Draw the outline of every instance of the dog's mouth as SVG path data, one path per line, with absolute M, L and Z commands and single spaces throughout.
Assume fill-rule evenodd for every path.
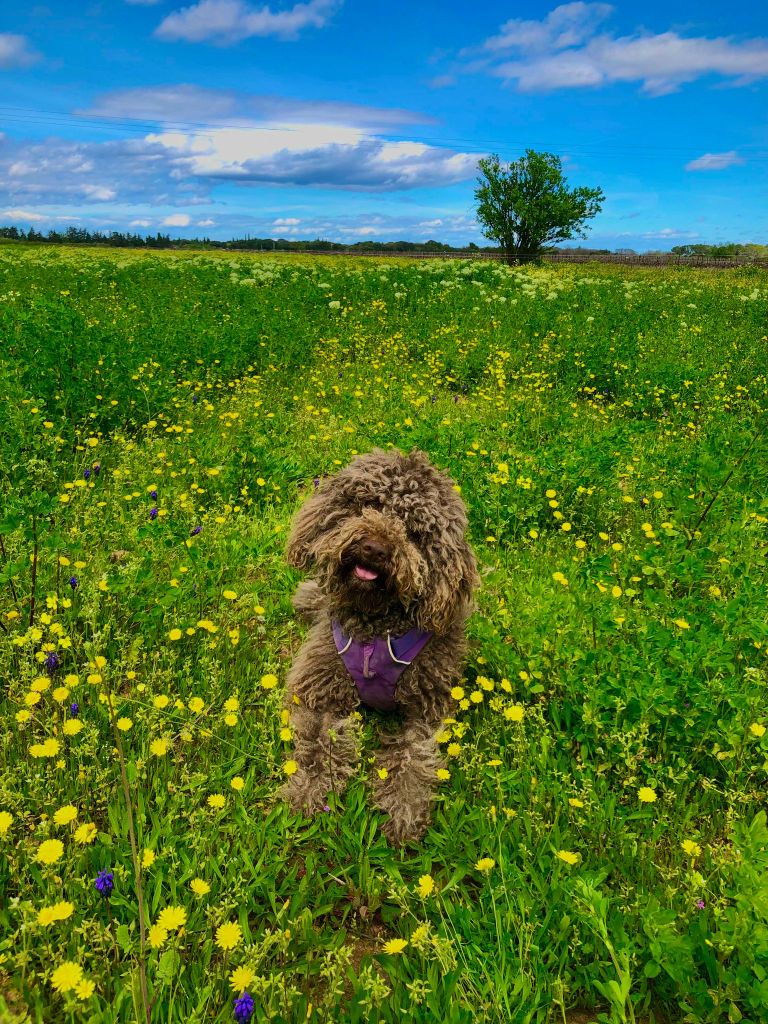
M 378 579 L 380 575 L 380 573 L 360 564 L 355 564 L 353 571 L 355 577 L 360 580 L 365 581 L 372 582 Z

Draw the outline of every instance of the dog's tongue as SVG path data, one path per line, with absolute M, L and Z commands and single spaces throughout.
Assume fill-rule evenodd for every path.
M 378 577 L 378 573 L 356 564 L 354 572 L 357 577 L 363 580 L 370 581 L 374 580 Z

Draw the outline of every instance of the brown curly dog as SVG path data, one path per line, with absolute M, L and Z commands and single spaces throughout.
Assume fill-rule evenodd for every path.
M 452 707 L 451 690 L 459 678 L 465 647 L 465 624 L 479 579 L 475 559 L 466 539 L 466 508 L 449 478 L 432 466 L 424 453 L 414 450 L 409 455 L 376 449 L 325 480 L 298 511 L 287 545 L 287 559 L 296 568 L 313 570 L 314 580 L 300 584 L 293 605 L 313 623 L 287 677 L 287 700 L 295 742 L 293 758 L 299 766 L 280 791 L 294 809 L 312 813 L 325 808 L 328 793 L 341 794 L 359 759 L 359 705 L 399 712 L 402 722 L 399 731 L 382 733 L 375 788 L 376 805 L 390 816 L 383 830 L 393 844 L 418 839 L 428 826 L 439 760 L 436 736 Z

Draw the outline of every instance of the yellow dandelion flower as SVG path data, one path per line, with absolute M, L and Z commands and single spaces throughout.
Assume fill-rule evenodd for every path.
M 75 992 L 78 998 L 82 1000 L 89 998 L 95 992 L 95 983 L 89 979 L 82 979 L 79 984 L 75 988 Z
M 639 800 L 644 803 L 651 803 L 657 801 L 657 795 L 654 789 L 650 787 L 641 787 L 638 792 Z
M 45 840 L 39 847 L 36 854 L 36 860 L 41 863 L 47 865 L 51 865 L 61 859 L 64 851 L 63 843 L 58 840 Z
M 291 760 L 286 761 L 283 767 L 283 770 L 286 775 L 291 776 L 297 772 L 298 768 L 298 764 L 295 760 L 291 759 Z
M 167 939 L 168 933 L 166 929 L 162 928 L 159 924 L 154 924 L 149 931 L 149 941 L 151 946 L 156 949 L 161 947 Z
M 217 793 L 209 796 L 207 800 L 208 806 L 214 809 L 223 809 L 226 803 L 226 799 L 223 794 Z
M 434 890 L 435 886 L 433 878 L 428 873 L 419 878 L 417 889 L 417 893 L 422 899 L 426 899 Z
M 21 709 L 16 713 L 15 717 L 16 723 L 23 724 L 30 720 L 31 716 L 31 712 L 26 709 Z
M 94 823 L 84 823 L 78 827 L 74 834 L 74 839 L 77 844 L 82 845 L 86 845 L 91 843 L 96 839 L 97 833 L 97 828 Z
M 239 924 L 235 922 L 227 922 L 219 927 L 216 932 L 215 942 L 218 947 L 224 950 L 229 950 L 235 948 L 240 942 L 242 938 L 242 932 Z
M 231 788 L 239 792 L 244 788 L 245 783 L 243 778 L 239 776 L 232 778 L 230 784 Z
M 392 939 L 386 942 L 383 947 L 383 952 L 392 955 L 400 955 L 408 945 L 408 941 L 404 939 L 397 939 Z
M 239 700 L 236 696 L 232 696 L 227 699 L 224 703 L 224 709 L 228 712 L 236 712 L 240 709 L 240 704 Z
M 261 678 L 260 683 L 261 687 L 265 689 L 271 689 L 277 686 L 278 682 L 278 678 L 273 674 L 266 674 Z
M 168 635 L 168 639 L 172 641 L 176 641 L 182 638 L 183 633 L 181 629 L 177 628 L 174 628 L 169 631 Z
M 495 867 L 495 860 L 488 857 L 479 859 L 475 866 L 476 870 L 485 873 L 487 873 Z
M 45 926 L 55 922 L 65 920 L 71 916 L 74 911 L 74 904 L 66 901 L 62 901 L 51 906 L 42 908 L 38 913 L 38 924 Z
M 192 891 L 196 896 L 201 897 L 208 894 L 210 891 L 210 885 L 201 878 L 193 878 L 190 883 L 190 887 Z
M 701 855 L 702 850 L 700 845 L 694 841 L 688 839 L 681 842 L 681 846 L 683 850 L 687 855 L 695 858 Z
M 117 720 L 117 727 L 120 731 L 125 732 L 129 731 L 133 727 L 133 720 L 127 717 L 122 717 Z
M 580 854 L 565 850 L 559 850 L 556 854 L 557 858 L 569 865 L 577 864 Z
M 224 590 L 222 596 L 227 600 L 232 601 L 237 600 L 238 595 L 235 591 L 229 590 Z
M 187 706 L 191 712 L 195 714 L 199 714 L 204 708 L 204 701 L 199 697 L 192 697 L 188 702 Z
M 445 781 L 449 780 L 451 776 L 449 770 L 442 768 L 436 769 L 436 777 L 441 781 Z
M 584 803 L 580 800 L 576 798 L 570 798 L 568 802 L 571 807 L 576 808 L 584 808 Z
M 152 866 L 156 859 L 156 855 L 154 851 L 149 848 L 145 848 L 143 851 L 141 866 L 143 869 L 147 869 Z
M 184 926 L 187 920 L 187 914 L 185 908 L 178 906 L 170 906 L 161 911 L 156 922 L 159 926 L 167 931 L 176 931 Z
M 377 769 L 377 776 L 383 781 L 387 779 L 389 774 L 387 768 L 381 768 Z
M 750 726 L 750 731 L 753 736 L 760 738 L 764 735 L 766 731 L 766 727 L 759 723 L 752 723 Z
M 237 968 L 230 974 L 229 979 L 232 990 L 236 993 L 241 993 L 248 987 L 255 977 L 255 973 L 250 967 L 242 966 Z
M 0 837 L 4 837 L 7 834 L 14 819 L 12 813 L 5 811 L 0 811 Z
M 237 725 L 238 722 L 238 718 L 237 714 L 232 713 L 225 715 L 224 720 L 225 724 L 229 727 L 233 727 Z
M 150 752 L 156 756 L 161 757 L 167 754 L 169 747 L 168 742 L 163 738 L 157 738 L 150 743 Z
M 282 727 L 279 734 L 281 741 L 286 742 L 291 741 L 293 733 L 291 729 L 287 727 Z
M 452 689 L 450 694 L 453 699 L 457 701 L 461 701 L 464 697 L 465 693 L 463 688 L 459 686 L 452 687 Z
M 57 992 L 62 993 L 75 989 L 82 979 L 82 969 L 79 964 L 71 961 L 66 961 L 59 966 L 53 973 L 51 979 L 51 983 L 53 987 Z
M 474 690 L 470 695 L 469 699 L 473 703 L 478 704 L 483 701 L 483 694 L 481 690 Z
M 167 695 L 161 694 L 153 697 L 153 706 L 157 709 L 161 710 L 167 707 L 170 702 L 170 698 Z
M 525 710 L 523 706 L 518 704 L 512 705 L 505 708 L 503 713 L 505 718 L 509 721 L 518 723 L 522 721 L 525 714 Z
M 77 808 L 73 805 L 67 805 L 54 812 L 53 820 L 56 825 L 65 825 L 70 823 L 76 819 L 78 814 Z
M 41 908 L 36 919 L 39 926 L 46 927 L 55 922 L 56 918 L 53 906 Z
M 65 736 L 71 737 L 77 735 L 84 727 L 83 722 L 79 719 L 69 719 L 63 724 L 62 731 Z
M 682 630 L 686 630 L 690 628 L 689 624 L 684 618 L 681 618 L 673 620 L 675 625 Z

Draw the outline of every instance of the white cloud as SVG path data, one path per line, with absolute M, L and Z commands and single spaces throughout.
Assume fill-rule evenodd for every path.
M 643 232 L 640 237 L 648 239 L 652 239 L 656 238 L 663 239 L 686 238 L 696 238 L 700 237 L 699 233 L 672 228 L 664 228 L 653 231 Z
M 338 0 L 312 0 L 294 5 L 291 9 L 275 12 L 268 6 L 257 8 L 242 0 L 201 0 L 196 4 L 182 9 L 167 16 L 154 32 L 156 36 L 165 40 L 182 40 L 190 42 L 207 42 L 229 45 L 251 37 L 275 36 L 286 39 L 296 38 L 299 32 L 306 27 L 321 28 L 338 7 Z
M 202 122 L 215 124 L 226 121 L 231 127 L 248 127 L 257 121 L 272 120 L 287 122 L 315 122 L 352 125 L 371 128 L 385 126 L 434 123 L 433 119 L 417 112 L 396 108 L 381 108 L 346 102 L 312 99 L 308 100 L 272 94 L 255 94 L 229 90 L 210 89 L 192 84 L 182 84 L 112 90 L 97 97 L 89 107 L 75 111 L 79 116 L 120 119 L 132 119 L 193 128 Z
M 30 221 L 37 222 L 45 220 L 45 216 L 32 211 L 17 208 L 15 209 L 6 209 L 0 212 L 0 217 L 7 218 L 14 221 Z
M 297 225 L 301 223 L 300 219 L 296 218 L 278 218 L 273 221 L 273 226 L 293 226 Z
M 197 224 L 198 226 L 205 227 L 214 226 L 216 222 L 212 218 L 207 218 L 198 221 Z
M 115 190 L 101 185 L 87 184 L 82 186 L 82 193 L 89 199 L 99 201 L 108 201 L 114 199 L 118 193 Z
M 735 165 L 739 165 L 745 163 L 744 158 L 740 157 L 735 150 L 719 153 L 706 153 L 685 165 L 685 171 L 713 171 L 722 170 Z
M 185 227 L 189 225 L 191 221 L 190 215 L 184 214 L 173 214 L 164 218 L 162 222 L 163 226 L 176 227 Z
M 31 48 L 28 40 L 25 36 L 8 33 L 0 33 L 0 70 L 6 70 L 28 66 L 35 63 L 40 59 L 40 55 Z
M 684 37 L 673 31 L 654 34 L 645 31 L 619 37 L 606 32 L 597 35 L 597 27 L 614 9 L 608 4 L 575 2 L 559 6 L 539 21 L 514 19 L 502 25 L 499 34 L 489 38 L 480 46 L 463 51 L 461 56 L 468 59 L 464 71 L 482 71 L 514 84 L 520 92 L 545 92 L 566 88 L 600 87 L 616 83 L 640 83 L 643 92 L 657 96 L 675 91 L 682 85 L 710 75 L 718 75 L 738 86 L 768 76 L 768 40 L 760 38 L 736 41 L 731 37 Z
M 134 227 L 148 227 L 152 224 L 150 220 L 142 219 L 134 219 L 129 222 L 129 226 Z
M 583 44 L 593 33 L 598 25 L 615 10 L 610 4 L 574 2 L 558 6 L 540 21 L 517 19 L 511 19 L 501 26 L 499 34 L 486 40 L 481 48 L 486 51 L 499 52 L 515 48 L 531 51 L 558 50 Z
M 356 126 L 272 123 L 245 129 L 214 129 L 193 134 L 171 131 L 148 135 L 146 142 L 165 148 L 178 171 L 203 178 L 318 186 L 367 190 L 396 190 L 452 183 L 470 178 L 475 174 L 479 154 L 459 153 L 418 142 L 384 140 L 368 134 Z

